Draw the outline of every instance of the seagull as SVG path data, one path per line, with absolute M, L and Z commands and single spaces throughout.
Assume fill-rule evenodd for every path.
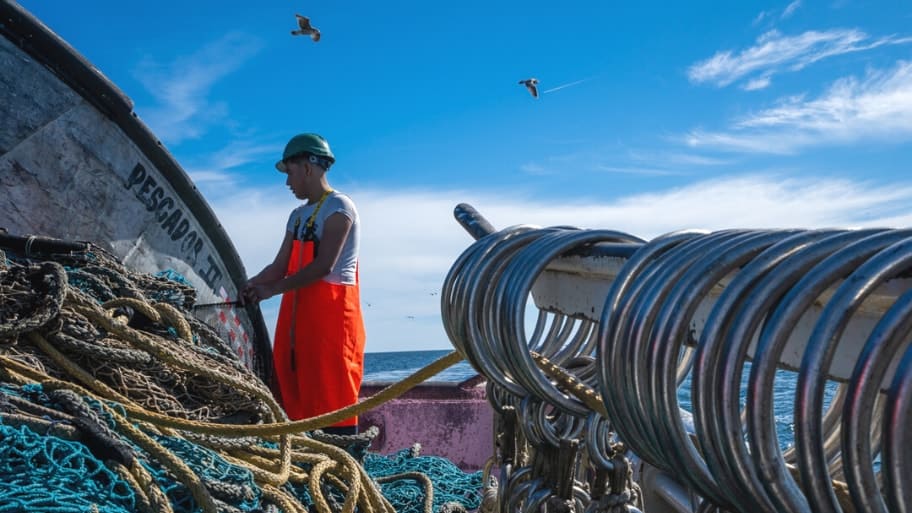
M 538 79 L 534 78 L 528 78 L 530 79 L 521 80 L 517 83 L 527 86 L 526 87 L 534 98 L 538 98 L 539 96 L 537 88 Z
M 319 41 L 321 36 L 320 31 L 316 28 L 311 26 L 309 18 L 295 13 L 300 30 L 295 30 L 291 31 L 291 35 L 309 35 L 314 42 Z

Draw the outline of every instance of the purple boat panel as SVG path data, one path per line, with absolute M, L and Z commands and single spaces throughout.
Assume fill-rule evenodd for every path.
M 421 446 L 421 455 L 445 457 L 466 472 L 481 470 L 493 453 L 493 411 L 486 399 L 484 381 L 476 377 L 461 383 L 431 382 L 421 384 L 400 397 L 364 414 L 359 417 L 359 427 L 362 432 L 371 426 L 377 426 L 380 432 L 374 439 L 370 449 L 381 454 L 388 454 L 411 447 L 418 442 Z M 365 383 L 361 390 L 362 398 L 371 396 L 386 387 L 390 383 Z

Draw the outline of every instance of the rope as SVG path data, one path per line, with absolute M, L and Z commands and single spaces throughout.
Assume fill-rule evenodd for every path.
M 290 423 L 266 385 L 244 366 L 227 343 L 191 313 L 196 293 L 184 284 L 130 272 L 97 247 L 84 256 L 64 255 L 47 262 L 22 264 L 4 257 L 0 271 L 0 394 L 0 450 L 24 451 L 12 443 L 19 439 L 50 439 L 104 472 L 102 482 L 116 492 L 102 492 L 77 483 L 103 474 L 88 472 L 80 464 L 79 479 L 63 480 L 53 490 L 67 495 L 58 502 L 85 511 L 202 512 L 307 511 L 311 507 L 322 513 L 392 513 L 400 501 L 393 486 L 406 478 L 384 477 L 382 486 L 361 462 L 369 455 L 372 466 L 384 461 L 390 469 L 399 461 L 366 452 L 376 429 L 348 438 L 312 431 L 381 405 L 462 359 L 456 351 L 438 360 L 404 380 L 355 405 L 311 419 Z M 0 484 L 0 502 L 14 504 L 35 513 L 50 513 L 37 498 L 49 489 L 20 486 L 5 494 Z M 425 476 L 421 502 L 426 508 L 440 495 L 434 492 L 448 476 Z M 481 484 L 461 491 L 468 507 Z M 0 457 L 0 476 L 13 471 L 7 465 L 17 459 Z M 422 469 L 410 468 L 396 474 L 415 477 Z M 61 463 L 49 460 L 42 468 L 53 468 Z
M 546 374 L 550 378 L 554 380 L 577 399 L 584 403 L 590 409 L 598 413 L 604 417 L 608 417 L 607 411 L 599 393 L 581 381 L 575 376 L 537 352 L 531 351 L 529 352 L 536 363 Z

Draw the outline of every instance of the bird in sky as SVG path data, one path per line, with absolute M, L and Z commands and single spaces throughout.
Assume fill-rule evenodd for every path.
M 521 80 L 517 83 L 527 86 L 526 87 L 534 98 L 538 98 L 539 96 L 537 87 L 538 79 L 534 78 L 530 78 L 528 79 Z
M 309 35 L 314 42 L 320 41 L 321 33 L 317 28 L 311 26 L 309 18 L 299 14 L 295 14 L 299 28 L 299 30 L 292 30 L 291 35 Z

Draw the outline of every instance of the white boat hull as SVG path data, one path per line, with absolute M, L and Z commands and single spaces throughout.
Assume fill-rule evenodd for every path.
M 93 242 L 114 254 L 130 269 L 151 273 L 170 270 L 180 274 L 195 287 L 199 304 L 237 299 L 239 285 L 246 281 L 246 272 L 227 234 L 186 173 L 133 112 L 130 100 L 67 44 L 15 4 L 0 2 L 4 22 L 0 42 L 0 190 L 0 226 L 13 235 L 34 235 Z M 268 334 L 258 307 L 236 308 L 203 308 L 196 313 L 230 342 L 243 362 L 265 379 L 270 363 Z

